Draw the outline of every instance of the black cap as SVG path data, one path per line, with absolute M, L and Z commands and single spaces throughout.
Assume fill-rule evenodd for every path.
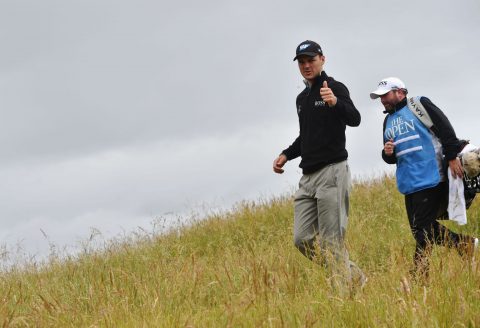
M 322 49 L 321 49 L 320 45 L 315 42 L 310 40 L 306 40 L 298 45 L 296 49 L 296 55 L 293 60 L 295 61 L 299 56 L 304 55 L 310 56 L 313 57 L 317 55 L 323 55 Z

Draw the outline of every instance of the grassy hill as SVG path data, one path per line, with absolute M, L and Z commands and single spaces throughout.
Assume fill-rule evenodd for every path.
M 15 268 L 0 275 L 0 326 L 5 327 L 480 327 L 480 256 L 473 261 L 462 259 L 455 251 L 437 247 L 432 258 L 431 279 L 427 284 L 415 283 L 408 277 L 414 245 L 408 226 L 402 197 L 396 190 L 393 179 L 387 177 L 378 180 L 355 183 L 353 191 L 347 242 L 351 257 L 368 275 L 369 280 L 364 290 L 351 297 L 342 297 L 329 287 L 324 269 L 304 259 L 292 244 L 292 225 L 293 209 L 291 196 L 239 204 L 228 213 L 216 215 L 164 235 L 134 238 L 130 241 L 112 242 L 102 251 L 89 251 L 69 259 L 52 258 L 47 265 Z M 480 203 L 477 199 L 469 212 L 469 225 L 460 228 L 465 231 L 480 236 Z M 446 222 L 456 230 L 460 230 L 454 223 Z

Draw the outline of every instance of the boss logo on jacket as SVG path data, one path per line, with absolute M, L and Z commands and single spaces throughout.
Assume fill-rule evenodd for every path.
M 326 105 L 325 101 L 322 101 L 318 100 L 314 102 L 314 106 L 315 108 L 320 107 L 325 107 Z

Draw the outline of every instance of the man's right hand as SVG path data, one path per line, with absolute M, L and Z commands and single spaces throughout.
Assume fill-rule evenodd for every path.
M 281 154 L 274 160 L 273 165 L 273 171 L 276 173 L 281 174 L 285 171 L 282 168 L 287 161 L 287 157 L 283 154 Z
M 451 171 L 453 178 L 458 178 L 463 179 L 463 168 L 460 160 L 458 157 L 449 161 L 449 167 Z
M 384 147 L 384 151 L 387 156 L 392 156 L 394 154 L 394 150 L 395 146 L 393 142 L 393 139 L 391 139 L 385 143 Z

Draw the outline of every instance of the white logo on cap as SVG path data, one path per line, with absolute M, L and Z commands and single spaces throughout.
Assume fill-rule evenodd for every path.
M 303 44 L 305 45 L 301 45 L 299 48 L 299 50 L 303 50 L 309 47 L 311 45 L 309 44 Z

